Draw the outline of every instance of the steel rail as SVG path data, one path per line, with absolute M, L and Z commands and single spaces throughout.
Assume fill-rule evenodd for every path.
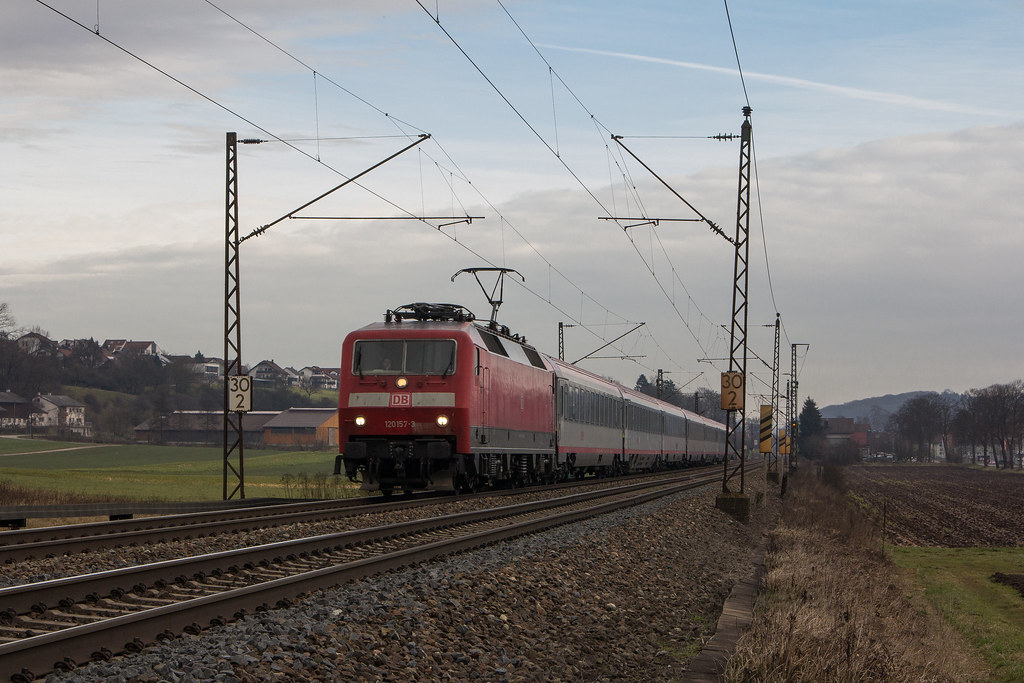
M 295 502 L 182 513 L 137 518 L 63 525 L 0 532 L 0 552 L 11 546 L 50 541 L 58 541 L 80 537 L 92 537 L 158 529 L 175 528 L 185 529 L 189 527 L 238 519 L 270 520 L 291 515 L 330 513 L 342 511 L 348 514 L 362 514 L 367 507 L 381 506 L 381 509 L 393 509 L 414 501 L 407 500 L 382 502 L 374 498 L 346 498 L 341 499 Z M 437 503 L 438 495 L 419 497 L 424 499 L 421 504 Z
M 478 512 L 444 516 L 433 520 L 436 527 L 452 526 L 457 518 L 464 522 L 523 513 L 528 511 L 591 501 L 597 498 L 628 494 L 626 498 L 597 504 L 588 508 L 558 512 L 548 517 L 501 525 L 495 528 L 341 564 L 168 605 L 31 637 L 0 645 L 0 675 L 10 675 L 12 680 L 32 680 L 33 673 L 72 668 L 89 657 L 102 658 L 111 654 L 110 647 L 137 650 L 160 638 L 173 637 L 174 632 L 202 630 L 197 620 L 220 624 L 225 621 L 224 614 L 240 615 L 250 610 L 278 604 L 299 594 L 451 553 L 473 548 L 645 502 L 687 489 L 717 483 L 718 477 L 713 474 L 699 479 L 694 476 L 681 477 L 673 482 L 644 483 L 572 495 L 559 499 L 514 505 Z M 425 529 L 430 519 L 377 528 L 377 535 L 395 536 L 415 526 Z M 79 593 L 94 579 L 86 576 L 48 582 L 48 589 L 70 589 L 76 582 Z M 21 593 L 23 597 L 33 585 L 0 590 L 4 605 Z M 120 572 L 121 579 L 138 577 L 130 569 L 102 573 L 101 582 Z M 372 537 L 371 529 L 329 535 L 336 546 L 337 537 L 354 533 Z M 182 566 L 177 560 L 160 564 L 165 574 Z M 281 542 L 263 550 L 278 555 L 290 542 Z M 312 539 L 302 539 L 291 543 L 294 550 Z M 213 554 L 224 557 L 240 551 Z M 654 490 L 636 493 L 645 488 Z
M 388 502 L 365 498 L 318 501 L 161 516 L 131 520 L 119 520 L 0 532 L 0 565 L 36 557 L 57 556 L 125 545 L 138 545 L 261 528 L 433 505 L 460 500 L 515 495 L 528 491 L 556 490 L 561 488 L 610 483 L 606 478 L 586 481 L 567 482 L 544 487 L 487 491 L 466 496 L 452 496 L 432 494 Z
M 113 592 L 166 583 L 203 575 L 231 566 L 255 566 L 265 562 L 275 562 L 284 557 L 294 557 L 450 527 L 574 504 L 608 496 L 621 494 L 676 482 L 693 480 L 697 475 L 684 475 L 666 480 L 638 483 L 544 500 L 452 514 L 284 541 L 175 559 L 4 588 L 0 589 L 0 616 L 10 617 L 31 612 L 40 612 L 63 601 L 84 599 L 90 595 L 107 595 Z

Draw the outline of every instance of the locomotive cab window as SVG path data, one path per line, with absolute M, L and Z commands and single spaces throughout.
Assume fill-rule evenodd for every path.
M 446 376 L 454 373 L 456 366 L 456 344 L 454 340 L 430 340 L 362 340 L 355 342 L 354 348 L 352 373 L 356 375 L 439 375 Z

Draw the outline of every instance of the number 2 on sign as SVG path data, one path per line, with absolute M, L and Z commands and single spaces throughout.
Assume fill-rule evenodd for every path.
M 247 375 L 228 376 L 229 410 L 237 412 L 247 412 L 251 411 L 252 399 L 252 378 Z
M 722 388 L 721 395 L 721 409 L 728 411 L 742 411 L 744 408 L 745 386 L 745 379 L 743 373 L 736 371 L 722 372 L 721 379 Z

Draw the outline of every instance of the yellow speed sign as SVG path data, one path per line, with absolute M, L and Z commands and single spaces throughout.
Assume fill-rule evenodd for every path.
M 721 409 L 728 411 L 744 411 L 745 384 L 745 379 L 743 373 L 736 371 L 730 371 L 728 372 L 723 372 L 721 376 L 722 381 L 721 398 Z

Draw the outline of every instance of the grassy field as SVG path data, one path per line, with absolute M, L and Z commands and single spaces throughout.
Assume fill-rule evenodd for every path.
M 63 449 L 82 446 L 84 444 L 78 443 L 50 441 L 41 439 L 15 438 L 0 438 L 0 456 L 29 452 L 35 452 L 47 450 Z
M 916 580 L 923 588 L 925 598 L 969 643 L 979 651 L 994 672 L 993 680 L 1010 681 L 1024 681 L 1024 597 L 1014 588 L 990 580 L 997 571 L 1006 574 L 1024 574 L 1024 548 L 904 548 L 891 548 L 892 556 L 897 565 L 911 571 Z
M 69 493 L 121 500 L 173 501 L 218 500 L 223 496 L 223 449 L 138 445 L 97 445 L 0 438 L 0 480 L 15 488 L 61 493 Z M 285 451 L 248 449 L 244 453 L 245 493 L 247 498 L 266 497 L 337 497 L 357 494 L 354 486 L 331 474 L 336 451 Z M 229 472 L 229 490 L 235 486 L 234 475 Z

